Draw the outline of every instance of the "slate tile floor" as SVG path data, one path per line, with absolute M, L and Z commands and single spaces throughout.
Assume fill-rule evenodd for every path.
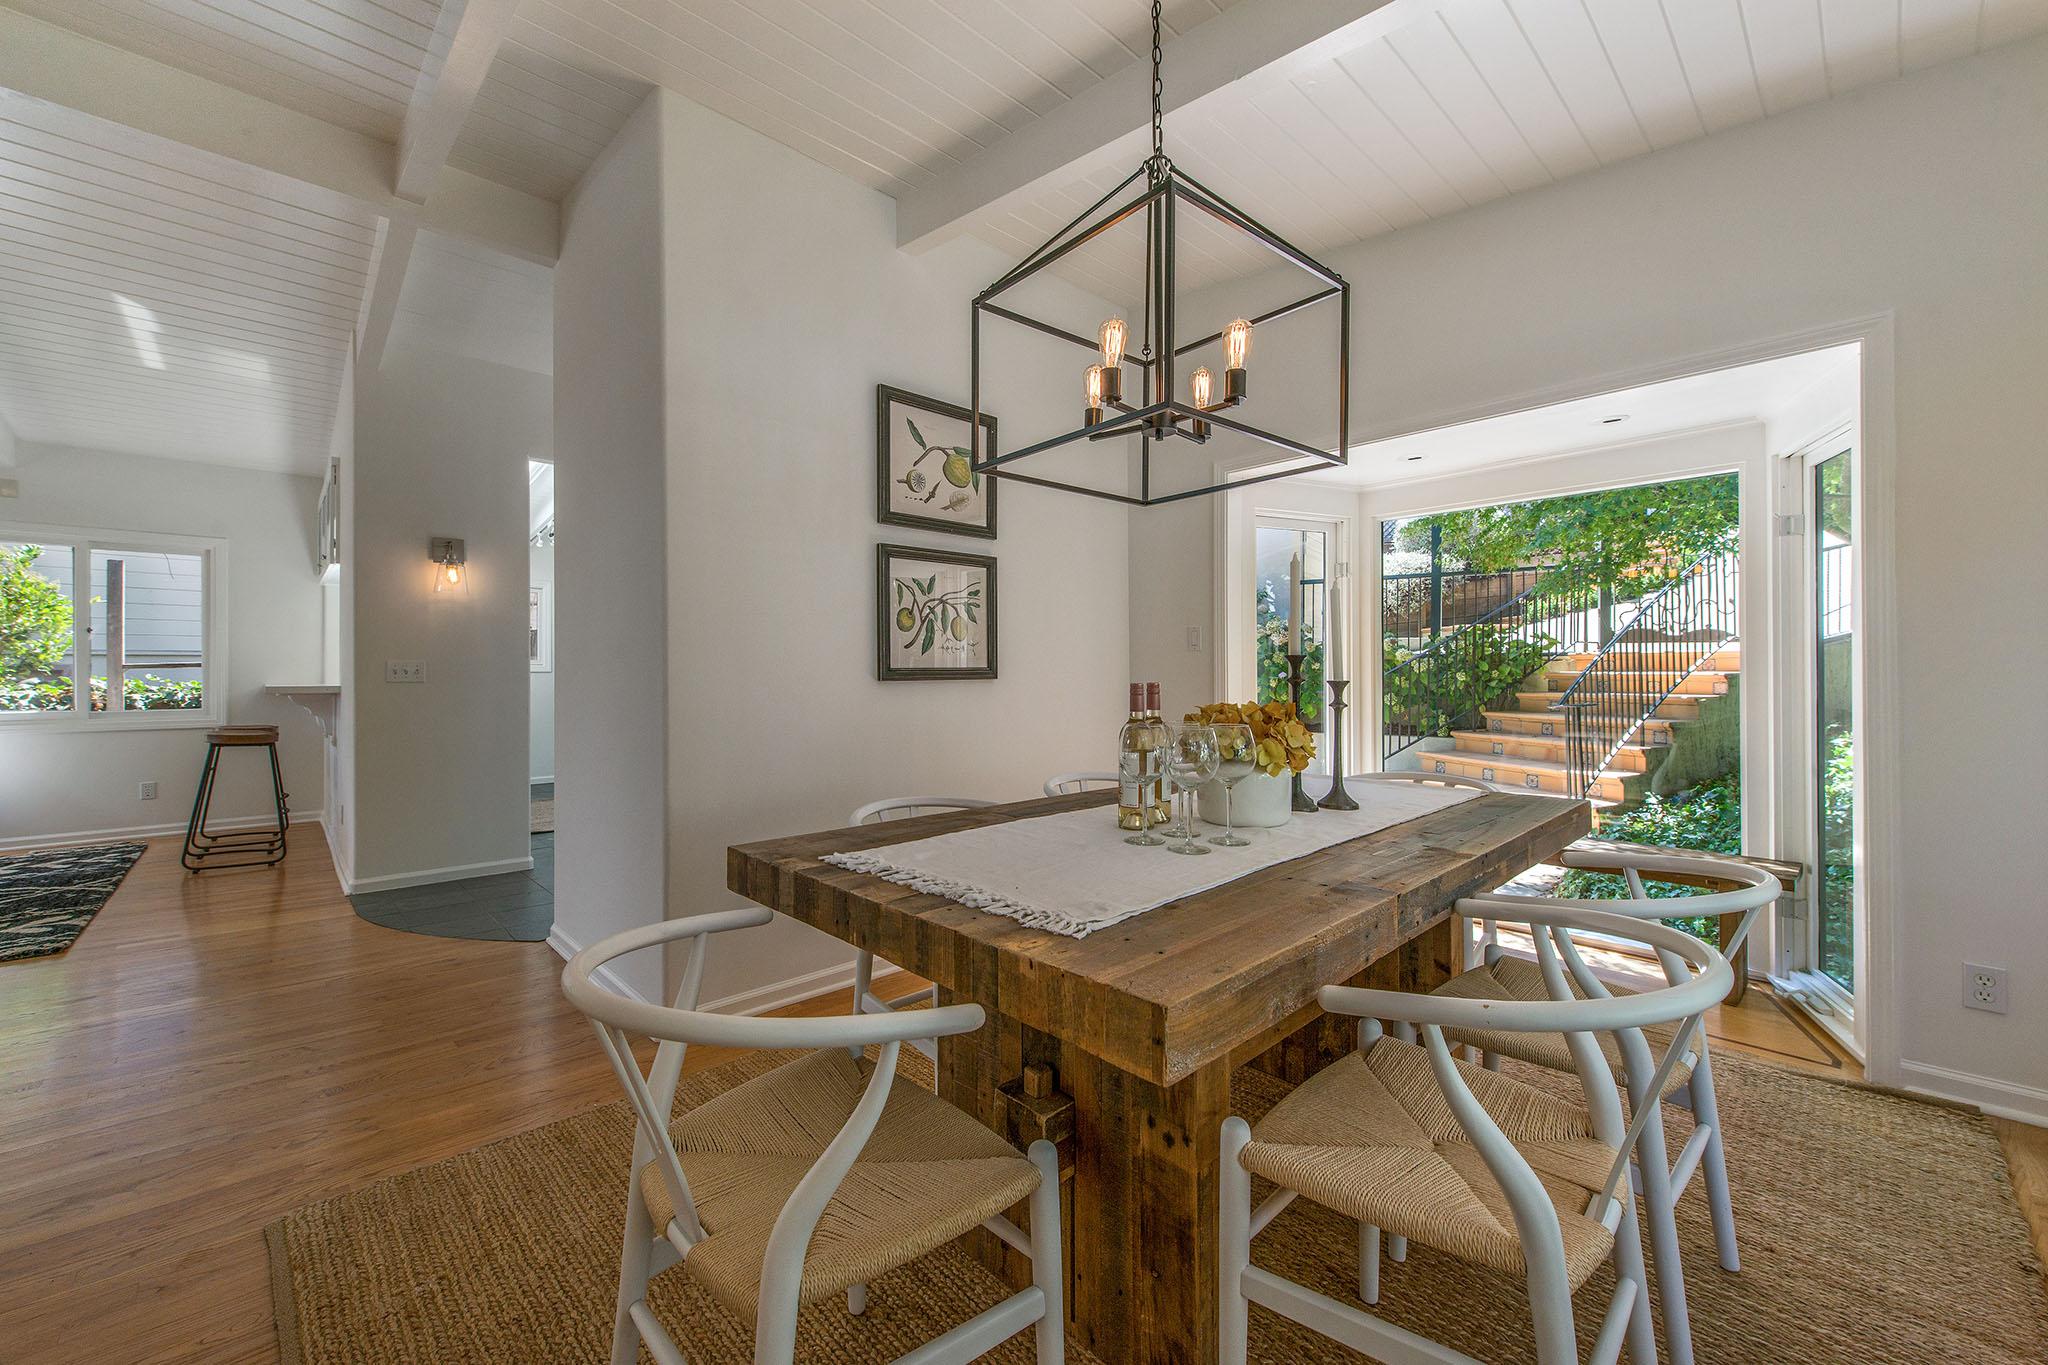
M 531 834 L 533 870 L 352 896 L 351 902 L 359 916 L 375 924 L 424 935 L 503 941 L 541 941 L 547 938 L 553 923 L 554 833 Z

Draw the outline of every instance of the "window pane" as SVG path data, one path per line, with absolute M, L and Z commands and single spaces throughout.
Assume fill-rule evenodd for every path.
M 203 559 L 197 554 L 95 549 L 92 553 L 92 666 L 93 710 L 197 709 L 203 705 L 205 684 L 204 643 Z M 122 679 L 118 689 L 110 686 L 116 674 Z
M 0 542 L 0 712 L 65 711 L 73 707 L 73 609 L 71 604 L 72 552 L 70 547 Z
M 1327 636 L 1327 571 L 1328 537 L 1325 532 L 1263 525 L 1256 527 L 1255 562 L 1255 621 L 1256 661 L 1259 702 L 1285 699 L 1289 696 L 1287 659 L 1290 601 L 1289 571 L 1294 556 L 1302 559 L 1303 600 L 1301 717 L 1310 730 L 1321 731 L 1323 717 L 1324 679 L 1324 641 Z M 1315 770 L 1322 771 L 1322 757 L 1319 752 Z

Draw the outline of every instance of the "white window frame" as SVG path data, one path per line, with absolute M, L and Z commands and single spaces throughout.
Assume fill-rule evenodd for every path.
M 210 729 L 225 723 L 229 672 L 225 614 L 228 543 L 225 539 L 128 530 L 0 521 L 0 542 L 63 546 L 72 552 L 74 593 L 85 596 L 84 606 L 74 597 L 74 709 L 67 711 L 0 712 L 0 731 L 83 732 Z M 92 643 L 90 636 L 91 563 L 93 551 L 192 554 L 201 559 L 203 660 L 206 681 L 201 708 L 153 711 L 89 710 Z

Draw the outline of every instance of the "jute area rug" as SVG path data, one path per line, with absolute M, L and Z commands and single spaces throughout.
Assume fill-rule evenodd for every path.
M 530 800 L 530 833 L 540 833 L 553 832 L 555 828 L 555 801 L 551 798 L 543 798 Z
M 1719 1270 L 1700 1181 L 1683 1201 L 1680 1224 L 1697 1358 L 1704 1365 L 1807 1361 L 1858 1365 L 2038 1365 L 2048 1358 L 2048 1295 L 1994 1135 L 1977 1116 L 1724 1054 L 1715 1059 L 1731 1154 L 1743 1268 L 1736 1276 Z M 284 1365 L 592 1365 L 607 1358 L 632 1124 L 622 1101 L 299 1210 L 266 1229 Z M 1007 1292 L 957 1249 L 946 1248 L 875 1283 L 860 1319 L 835 1300 L 804 1311 L 797 1359 L 817 1365 L 887 1361 L 995 1302 Z M 1379 1313 L 1498 1365 L 1533 1361 L 1521 1284 L 1414 1245 L 1405 1265 L 1385 1264 Z M 1299 1200 L 1254 1243 L 1257 1263 L 1355 1304 L 1355 1226 Z M 752 1359 L 751 1335 L 675 1269 L 656 1279 L 649 1299 L 694 1365 L 739 1365 Z M 1363 1358 L 1254 1307 L 1251 1355 L 1264 1365 L 1353 1365 Z M 677 1105 L 684 1109 L 788 1057 L 762 1054 L 685 1080 Z M 1279 1081 L 1247 1069 L 1235 1078 L 1238 1111 L 1255 1118 L 1285 1093 Z M 1576 1299 L 1587 1343 L 1612 1281 L 1605 1270 Z M 1004 1365 L 1030 1365 L 1028 1333 L 984 1357 Z M 1070 1361 L 1096 1365 L 1076 1343 Z

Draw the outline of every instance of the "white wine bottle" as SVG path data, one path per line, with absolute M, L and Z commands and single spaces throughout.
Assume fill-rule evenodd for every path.
M 1173 822 L 1172 798 L 1168 787 L 1165 769 L 1166 750 L 1169 734 L 1161 715 L 1161 684 L 1152 682 L 1145 685 L 1145 714 L 1154 732 L 1154 748 L 1150 770 L 1149 807 L 1151 823 L 1157 827 Z
M 1143 831 L 1148 827 L 1150 811 L 1149 775 L 1158 758 L 1154 750 L 1154 735 L 1145 712 L 1145 693 L 1142 684 L 1132 682 L 1129 688 L 1130 715 L 1119 734 L 1119 783 L 1118 826 L 1127 831 Z

